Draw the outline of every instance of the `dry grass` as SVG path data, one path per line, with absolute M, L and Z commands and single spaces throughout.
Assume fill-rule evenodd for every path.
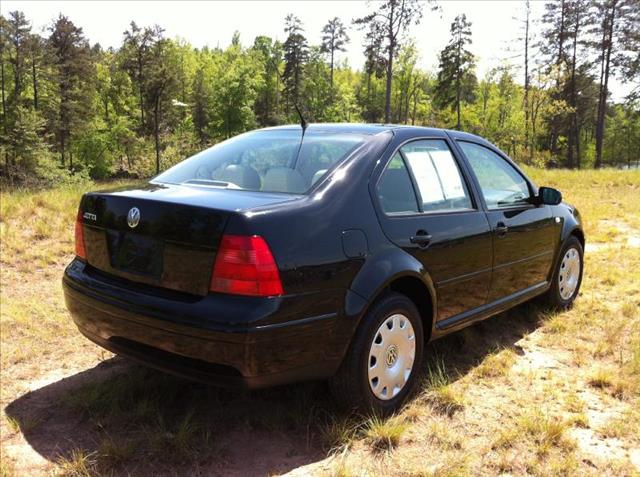
M 374 451 L 388 451 L 392 450 L 399 445 L 402 436 L 406 430 L 407 426 L 402 417 L 396 416 L 386 419 L 379 418 L 374 416 L 368 419 L 364 426 L 363 433 L 365 440 Z
M 71 323 L 61 298 L 60 277 L 72 254 L 73 222 L 81 189 L 1 192 L 0 199 L 1 278 L 0 289 L 1 403 L 4 411 L 0 424 L 2 439 L 1 475 L 103 475 L 280 474 L 295 469 L 304 474 L 335 475 L 454 476 L 477 475 L 637 475 L 640 471 L 640 308 L 640 172 L 604 171 L 529 171 L 539 184 L 560 187 L 566 199 L 581 210 L 587 235 L 586 268 L 581 295 L 572 309 L 561 313 L 551 312 L 532 302 L 429 346 L 420 391 L 397 416 L 384 420 L 337 414 L 322 385 L 292 386 L 252 393 L 229 392 L 195 384 L 135 366 L 104 352 L 81 337 Z
M 516 361 L 517 357 L 516 353 L 510 349 L 505 349 L 493 354 L 487 356 L 477 368 L 475 371 L 478 376 L 483 378 L 504 376 L 508 375 L 510 369 Z

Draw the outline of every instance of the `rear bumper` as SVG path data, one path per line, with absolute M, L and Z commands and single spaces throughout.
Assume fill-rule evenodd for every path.
M 327 378 L 336 372 L 350 337 L 344 333 L 344 326 L 335 326 L 340 319 L 340 293 L 335 291 L 309 295 L 272 298 L 251 298 L 212 294 L 205 297 L 178 296 L 174 293 L 144 293 L 136 284 L 126 284 L 92 273 L 91 267 L 75 259 L 65 270 L 63 287 L 66 304 L 78 328 L 86 337 L 105 348 L 161 370 L 207 383 L 251 389 L 307 380 Z

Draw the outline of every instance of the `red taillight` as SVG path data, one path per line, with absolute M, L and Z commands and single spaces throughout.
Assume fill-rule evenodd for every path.
M 278 269 L 272 254 L 267 244 L 261 236 L 255 236 L 223 235 L 216 258 L 211 280 L 210 291 L 241 295 L 266 296 L 283 295 L 283 290 Z
M 81 258 L 86 260 L 86 255 L 83 226 L 82 213 L 83 212 L 79 211 L 78 212 L 75 224 L 75 252 L 77 256 Z

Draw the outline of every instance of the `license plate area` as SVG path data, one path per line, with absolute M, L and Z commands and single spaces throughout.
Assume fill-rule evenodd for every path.
M 133 233 L 112 231 L 107 231 L 107 239 L 109 250 L 110 260 L 112 268 L 134 274 L 142 275 L 160 279 L 163 267 L 163 261 L 164 245 L 162 241 L 138 235 Z

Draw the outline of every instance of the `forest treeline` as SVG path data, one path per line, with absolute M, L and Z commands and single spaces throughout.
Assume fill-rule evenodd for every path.
M 369 4 L 358 19 L 327 19 L 319 46 L 309 44 L 303 23 L 292 13 L 283 20 L 284 42 L 258 35 L 250 46 L 243 46 L 240 32 L 235 33 L 228 48 L 195 48 L 184 40 L 167 38 L 161 26 L 140 26 L 132 21 L 117 49 L 91 44 L 81 28 L 61 13 L 42 33 L 35 32 L 27 17 L 19 10 L 0 17 L 0 42 L 2 109 L 0 152 L 3 180 L 14 182 L 62 182 L 84 177 L 147 176 L 164 169 L 202 148 L 256 127 L 299 122 L 296 104 L 308 122 L 387 122 L 462 129 L 486 137 L 522 163 L 554 167 L 636 166 L 640 156 L 640 2 L 636 0 L 562 0 L 546 3 L 542 18 L 533 18 L 528 1 L 522 1 L 519 38 L 510 39 L 509 58 L 481 78 L 476 75 L 476 56 L 490 53 L 473 51 L 471 20 L 461 13 L 450 26 L 450 40 L 441 52 L 435 72 L 418 67 L 420 54 L 408 32 L 421 35 L 418 25 L 425 15 L 439 15 L 436 1 L 388 0 Z M 361 71 L 349 66 L 343 55 L 353 28 L 365 32 L 362 50 L 365 61 Z M 618 102 L 611 101 L 610 87 L 612 78 L 630 84 L 628 96 Z

